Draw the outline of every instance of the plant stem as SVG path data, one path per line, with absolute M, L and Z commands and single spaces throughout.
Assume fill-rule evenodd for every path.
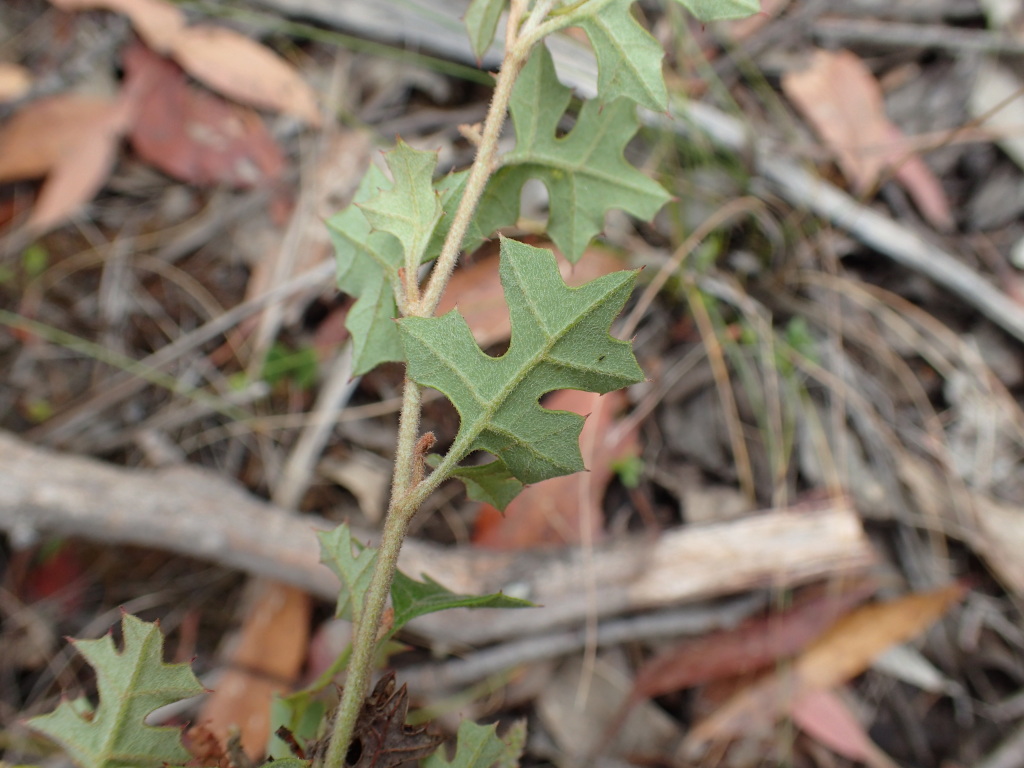
M 414 307 L 413 314 L 428 317 L 433 314 L 461 252 L 464 238 L 486 184 L 495 169 L 497 156 L 498 140 L 506 118 L 513 87 L 537 38 L 533 35 L 553 4 L 555 0 L 540 0 L 517 34 L 510 26 L 504 58 L 496 79 L 495 88 L 484 123 L 477 154 L 471 167 L 466 186 L 445 241 L 418 306 Z
M 426 496 L 444 480 L 458 459 L 449 454 L 440 467 L 424 480 L 415 483 L 415 450 L 420 418 L 421 392 L 419 385 L 407 378 L 405 383 L 391 498 L 373 575 L 356 626 L 348 674 L 323 763 L 328 768 L 343 768 L 361 708 L 368 693 L 380 626 L 396 568 L 399 552 L 410 521 Z M 482 130 L 480 143 L 461 199 L 442 249 L 423 293 L 417 298 L 417 290 L 405 289 L 404 314 L 425 317 L 432 316 L 461 252 L 463 240 L 486 184 L 496 167 L 498 140 L 506 118 L 513 85 L 525 64 L 533 45 L 541 38 L 537 33 L 556 0 L 540 0 L 518 31 L 510 24 L 505 54 Z
M 352 653 L 347 676 L 324 761 L 326 768 L 343 768 L 362 706 L 369 688 L 381 619 L 386 605 L 400 550 L 409 522 L 415 513 L 418 505 L 406 504 L 404 495 L 397 503 L 393 500 L 387 514 L 373 574 L 355 630 Z

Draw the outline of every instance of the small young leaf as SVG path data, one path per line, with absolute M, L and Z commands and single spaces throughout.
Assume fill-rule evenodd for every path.
M 370 225 L 377 230 L 391 233 L 401 242 L 406 256 L 404 263 L 418 264 L 424 260 L 424 252 L 442 212 L 441 205 L 433 186 L 433 176 L 437 163 L 437 152 L 415 150 L 400 139 L 396 147 L 384 155 L 394 178 L 394 184 L 359 206 Z
M 476 344 L 464 319 L 454 310 L 439 318 L 407 317 L 399 321 L 408 363 L 408 375 L 420 384 L 440 390 L 453 402 L 461 417 L 460 429 L 450 450 L 458 461 L 477 449 L 497 456 L 520 482 L 531 483 L 584 469 L 578 441 L 584 418 L 574 413 L 549 411 L 539 405 L 541 395 L 557 389 L 578 389 L 604 393 L 644 379 L 629 343 L 610 337 L 609 327 L 630 294 L 637 273 L 624 271 L 607 275 L 572 289 L 562 280 L 553 253 L 509 240 L 502 240 L 500 274 L 510 312 L 512 333 L 509 350 L 500 358 L 489 357 Z
M 415 618 L 428 614 L 453 608 L 514 608 L 535 607 L 528 601 L 511 597 L 500 593 L 485 595 L 462 595 L 456 594 L 424 575 L 425 582 L 418 581 L 398 571 L 395 576 L 391 589 L 392 603 L 394 610 L 393 627 L 396 631 Z
M 598 64 L 598 94 L 602 101 L 609 102 L 619 97 L 628 98 L 649 109 L 664 112 L 667 106 L 667 93 L 662 72 L 661 62 L 664 55 L 662 47 L 632 15 L 630 8 L 634 0 L 613 0 L 598 13 L 583 20 L 579 25 L 586 33 L 592 45 Z
M 338 284 L 340 289 L 358 299 L 349 311 L 345 324 L 353 339 L 353 372 L 357 375 L 367 372 L 381 363 L 403 360 L 403 353 L 399 335 L 393 320 L 397 313 L 395 290 L 398 280 L 398 269 L 402 264 L 402 245 L 394 236 L 385 232 L 374 232 L 360 209 L 353 204 L 327 220 L 330 235 L 336 250 Z M 355 196 L 355 203 L 366 201 L 389 182 L 375 166 L 371 165 Z
M 499 19 L 506 5 L 506 0 L 472 0 L 467 10 L 464 18 L 473 51 L 478 60 L 482 59 L 493 41 Z
M 475 223 L 480 230 L 488 233 L 515 222 L 518 216 L 521 188 L 528 178 L 539 178 L 548 189 L 550 202 L 549 231 L 554 242 L 572 263 L 578 260 L 593 236 L 603 228 L 605 211 L 616 207 L 642 219 L 650 219 L 670 199 L 665 189 L 625 161 L 623 150 L 638 128 L 633 102 L 621 98 L 609 104 L 586 102 L 573 129 L 563 137 L 557 137 L 558 123 L 570 100 L 572 92 L 558 81 L 549 51 L 539 44 L 520 76 L 512 95 L 510 110 L 516 133 L 516 148 L 502 158 L 502 168 L 493 176 L 479 205 Z
M 423 768 L 491 768 L 497 764 L 504 765 L 514 765 L 522 749 L 518 730 L 513 726 L 513 738 L 508 737 L 504 740 L 497 735 L 495 724 L 484 726 L 476 724 L 469 720 L 464 720 L 459 724 L 456 743 L 456 753 L 450 762 L 444 755 L 444 746 L 424 761 Z
M 100 703 L 88 717 L 82 716 L 87 700 L 63 701 L 54 712 L 29 719 L 28 725 L 58 742 L 80 768 L 120 768 L 130 766 L 158 768 L 169 763 L 183 763 L 190 758 L 182 744 L 180 729 L 173 727 L 154 727 L 145 725 L 144 720 L 154 709 L 205 692 L 187 664 L 164 664 L 163 659 L 163 639 L 157 624 L 144 622 L 126 613 L 122 619 L 123 651 L 118 652 L 110 635 L 99 639 L 74 641 L 75 648 L 95 670 Z
M 695 17 L 704 22 L 745 18 L 760 12 L 761 8 L 760 0 L 676 0 L 689 10 Z
M 487 504 L 503 512 L 509 504 L 523 489 L 523 484 L 515 478 L 504 463 L 497 459 L 483 465 L 456 468 L 452 474 L 465 484 L 468 497 L 473 500 Z
M 335 572 L 342 584 L 337 603 L 336 616 L 357 622 L 371 578 L 377 553 L 375 549 L 363 547 L 352 540 L 350 530 L 347 524 L 343 524 L 330 531 L 320 531 L 317 535 L 321 545 L 321 561 Z

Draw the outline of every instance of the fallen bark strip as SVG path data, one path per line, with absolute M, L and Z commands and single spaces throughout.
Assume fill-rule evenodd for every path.
M 475 593 L 501 590 L 530 598 L 546 608 L 538 611 L 474 611 L 456 619 L 448 612 L 440 621 L 429 615 L 415 625 L 416 632 L 435 642 L 482 643 L 574 625 L 592 611 L 603 617 L 747 591 L 759 587 L 784 587 L 860 571 L 873 562 L 873 554 L 856 514 L 842 499 L 813 507 L 773 510 L 729 523 L 671 530 L 657 536 L 610 541 L 588 556 L 580 550 L 517 553 L 491 552 L 465 547 L 444 547 L 413 539 L 407 540 L 400 565 L 410 575 L 426 574 L 458 593 Z M 321 564 L 314 529 L 333 525 L 321 517 L 293 515 L 259 499 L 212 472 L 188 466 L 152 470 L 119 468 L 88 458 L 59 454 L 26 444 L 10 434 L 0 432 L 0 529 L 7 531 L 16 546 L 31 542 L 40 534 L 76 536 L 106 543 L 151 547 L 201 559 L 296 585 L 330 601 L 337 595 L 337 578 Z M 597 598 L 594 606 L 582 597 L 589 589 Z M 362 540 L 373 541 L 374 533 L 355 531 Z

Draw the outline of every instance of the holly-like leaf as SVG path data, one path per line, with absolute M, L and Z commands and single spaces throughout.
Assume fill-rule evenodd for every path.
M 549 51 L 539 44 L 520 76 L 512 95 L 510 110 L 516 133 L 516 148 L 502 157 L 502 168 L 494 175 L 478 208 L 476 224 L 480 231 L 488 233 L 517 220 L 522 186 L 528 178 L 538 178 L 548 187 L 550 211 L 548 228 L 551 238 L 571 262 L 577 262 L 593 236 L 602 229 L 606 211 L 615 207 L 643 219 L 650 219 L 669 199 L 668 192 L 625 160 L 623 150 L 638 128 L 633 102 L 621 98 L 608 104 L 586 102 L 574 127 L 566 136 L 557 136 L 558 123 L 570 100 L 572 92 L 558 81 Z
M 745 18 L 760 12 L 761 8 L 760 0 L 676 0 L 690 11 L 695 17 L 704 22 Z
M 574 413 L 545 410 L 538 399 L 549 391 L 568 388 L 605 393 L 644 379 L 629 343 L 610 337 L 609 326 L 622 308 L 635 282 L 636 272 L 616 272 L 572 289 L 562 280 L 553 253 L 506 239 L 502 241 L 500 273 L 511 320 L 511 342 L 508 351 L 498 359 L 487 356 L 477 345 L 464 319 L 454 310 L 439 318 L 408 317 L 399 321 L 408 363 L 408 375 L 419 384 L 441 390 L 452 402 L 461 416 L 460 429 L 449 452 L 459 461 L 476 449 L 496 455 L 521 482 L 530 483 L 584 469 L 578 441 L 584 418 Z
M 336 616 L 358 622 L 372 575 L 377 553 L 376 549 L 365 547 L 352 540 L 350 529 L 347 524 L 342 524 L 330 531 L 320 531 L 317 535 L 321 545 L 321 561 L 329 567 L 339 577 L 342 587 L 337 601 Z
M 444 747 L 440 749 L 423 762 L 423 768 L 491 768 L 497 765 L 514 765 L 522 751 L 524 730 L 521 724 L 514 724 L 504 739 L 498 736 L 494 724 L 483 726 L 464 719 L 459 725 L 456 743 L 456 753 L 451 761 L 444 756 Z
M 506 0 L 472 0 L 467 10 L 464 18 L 473 51 L 479 61 L 487 51 L 494 39 L 498 22 L 506 4 Z
M 509 470 L 504 463 L 497 459 L 484 465 L 458 467 L 451 474 L 464 482 L 468 497 L 472 500 L 484 503 L 503 511 L 522 490 L 524 486 Z
M 437 163 L 437 152 L 415 150 L 400 139 L 396 147 L 385 154 L 385 159 L 394 179 L 392 187 L 380 190 L 374 197 L 359 205 L 366 219 L 374 229 L 392 234 L 401 242 L 405 255 L 404 264 L 420 264 L 424 259 L 424 252 L 442 212 L 441 205 L 433 185 L 433 176 Z
M 516 608 L 535 607 L 528 601 L 507 596 L 501 593 L 482 595 L 464 595 L 456 594 L 424 575 L 425 581 L 417 581 L 399 571 L 395 575 L 391 589 L 392 605 L 394 610 L 393 629 L 396 631 L 415 618 L 432 613 L 453 608 Z
M 662 72 L 661 62 L 664 55 L 662 47 L 633 16 L 630 10 L 633 0 L 612 0 L 600 12 L 578 22 L 590 40 L 598 65 L 598 92 L 600 100 L 607 102 L 624 97 L 652 110 L 664 112 L 667 107 L 667 93 Z
M 371 166 L 355 194 L 354 204 L 331 217 L 327 222 L 330 235 L 336 250 L 338 288 L 358 299 L 349 311 L 345 324 L 353 339 L 353 372 L 357 375 L 367 372 L 381 363 L 403 360 L 403 353 L 400 338 L 393 320 L 397 313 L 395 291 L 398 281 L 398 270 L 402 263 L 402 245 L 394 236 L 386 232 L 374 231 L 357 204 L 369 199 L 390 182 L 375 166 Z
M 79 768 L 120 768 L 132 766 L 159 768 L 168 763 L 184 763 L 190 756 L 181 743 L 179 728 L 146 726 L 144 720 L 155 709 L 205 692 L 187 664 L 164 664 L 163 659 L 163 638 L 156 623 L 148 623 L 125 613 L 121 625 L 125 648 L 118 652 L 110 635 L 100 639 L 72 641 L 76 649 L 95 670 L 100 704 L 90 713 L 86 699 L 62 702 L 54 712 L 30 719 L 27 724 L 59 743 Z

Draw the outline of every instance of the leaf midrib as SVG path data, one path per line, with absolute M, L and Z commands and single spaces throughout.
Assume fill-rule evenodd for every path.
M 519 366 L 515 376 L 510 378 L 490 408 L 477 397 L 477 401 L 482 407 L 479 415 L 470 429 L 464 432 L 461 428 L 451 450 L 454 462 L 459 462 L 472 450 L 474 444 L 522 381 L 543 362 L 547 360 L 552 348 L 594 311 L 598 311 L 609 294 L 621 287 L 622 278 L 619 283 L 602 295 L 597 295 L 589 302 L 584 311 L 577 313 L 560 334 L 549 334 L 544 324 L 537 321 L 538 327 L 542 329 L 546 342 L 538 348 L 537 353 L 525 359 L 523 365 Z M 534 317 L 539 318 L 532 300 L 526 300 L 526 304 Z M 523 289 L 521 281 L 516 275 L 516 284 L 523 296 L 529 297 L 529 292 Z M 462 374 L 455 368 L 461 379 Z M 570 288 L 570 292 L 579 290 Z

